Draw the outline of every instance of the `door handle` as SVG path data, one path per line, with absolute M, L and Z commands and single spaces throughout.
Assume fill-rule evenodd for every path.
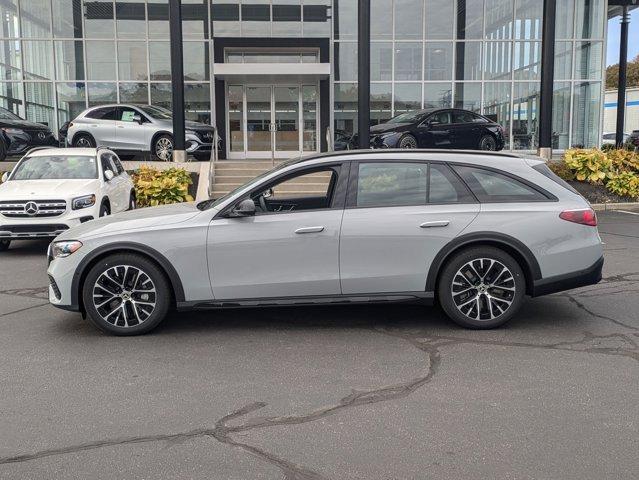
M 312 227 L 308 227 L 300 228 L 296 230 L 295 231 L 296 234 L 317 233 L 323 231 L 325 227 L 323 226 L 316 226 Z
M 439 221 L 435 221 L 425 222 L 420 225 L 420 228 L 428 228 L 441 227 L 445 227 L 449 225 L 451 221 L 447 220 L 441 220 Z

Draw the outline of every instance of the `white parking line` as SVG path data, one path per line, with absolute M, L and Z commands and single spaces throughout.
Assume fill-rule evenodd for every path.
M 639 212 L 634 212 L 622 210 L 617 210 L 617 212 L 628 214 L 632 215 L 639 216 Z

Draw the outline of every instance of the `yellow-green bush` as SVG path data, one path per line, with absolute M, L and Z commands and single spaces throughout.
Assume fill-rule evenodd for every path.
M 141 166 L 132 176 L 135 186 L 137 203 L 139 207 L 155 206 L 160 205 L 193 201 L 193 197 L 188 192 L 188 188 L 192 183 L 190 175 L 186 170 L 178 168 L 171 168 L 164 170 L 160 170 L 147 166 Z
M 603 185 L 612 193 L 622 196 L 639 198 L 639 153 L 621 149 L 610 149 L 606 151 L 595 149 L 572 149 L 565 152 L 563 163 L 574 175 L 575 179 L 598 185 Z M 567 180 L 565 171 L 562 176 L 558 171 L 565 167 L 553 167 L 553 171 Z

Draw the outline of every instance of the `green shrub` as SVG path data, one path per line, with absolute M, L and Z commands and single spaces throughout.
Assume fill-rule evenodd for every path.
M 586 181 L 593 184 L 602 184 L 612 169 L 612 163 L 605 152 L 595 149 L 573 149 L 566 151 L 564 158 L 564 162 L 574 173 L 577 180 L 582 181 Z
M 561 178 L 566 181 L 575 181 L 575 175 L 568 165 L 564 162 L 552 162 L 547 165 L 555 174 Z
M 636 198 L 639 197 L 639 175 L 636 173 L 626 171 L 614 175 L 606 184 L 606 188 L 611 192 L 621 196 Z
M 171 168 L 164 170 L 160 170 L 147 166 L 143 166 L 132 175 L 135 186 L 137 203 L 141 207 L 154 206 L 193 201 L 193 197 L 188 192 L 188 188 L 192 183 L 191 176 L 186 170 L 178 168 Z

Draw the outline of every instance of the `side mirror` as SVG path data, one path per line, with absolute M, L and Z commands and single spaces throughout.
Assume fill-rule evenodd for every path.
M 133 122 L 140 124 L 142 124 L 142 117 L 138 114 L 134 114 L 132 118 Z
M 1 179 L 2 183 L 6 182 L 7 181 L 9 176 L 9 172 L 4 172 Z
M 104 172 L 104 176 L 106 180 L 107 181 L 111 181 L 114 177 L 114 173 L 110 170 L 105 170 Z
M 245 199 L 233 207 L 229 214 L 229 218 L 230 217 L 236 218 L 243 217 L 255 216 L 256 210 L 255 203 L 250 199 Z

